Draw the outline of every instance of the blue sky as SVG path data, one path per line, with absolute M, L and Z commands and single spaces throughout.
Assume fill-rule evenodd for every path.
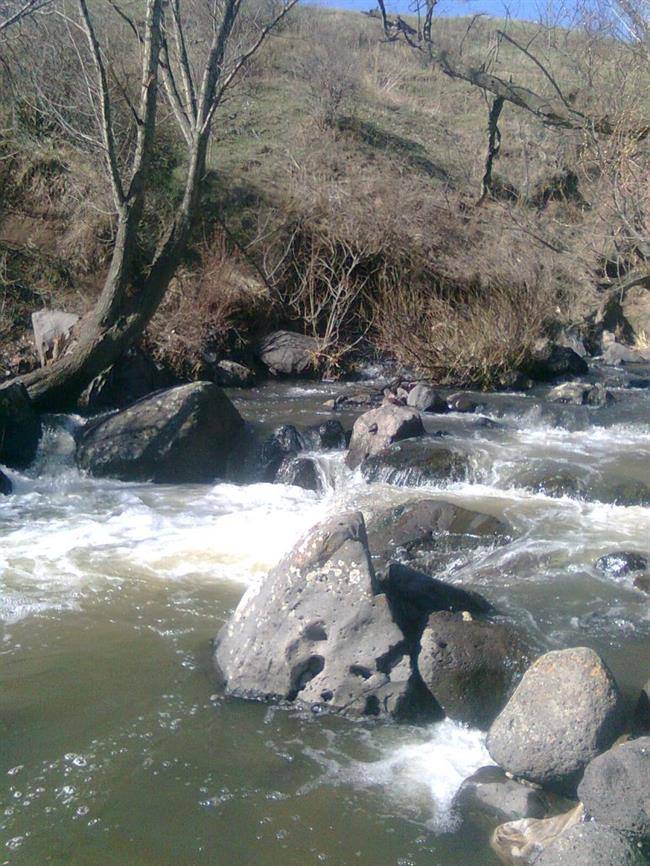
M 475 14 L 481 12 L 493 16 L 504 17 L 507 9 L 512 17 L 534 20 L 539 17 L 539 10 L 543 4 L 538 0 L 439 0 L 436 14 L 451 16 Z M 375 0 L 307 0 L 315 4 L 343 8 L 358 11 L 366 11 L 376 6 Z M 394 12 L 408 12 L 409 0 L 387 0 L 387 7 Z

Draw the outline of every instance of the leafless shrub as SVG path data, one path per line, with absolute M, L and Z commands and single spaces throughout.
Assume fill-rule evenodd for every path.
M 360 69 L 356 54 L 352 52 L 341 42 L 336 33 L 328 33 L 325 38 L 320 38 L 298 64 L 298 73 L 308 86 L 309 94 L 309 110 L 319 125 L 332 128 L 339 114 L 351 111 L 361 85 Z

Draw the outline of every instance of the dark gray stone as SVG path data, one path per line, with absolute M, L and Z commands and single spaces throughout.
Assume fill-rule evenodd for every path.
M 351 468 L 355 468 L 368 458 L 376 455 L 393 443 L 403 439 L 424 435 L 424 429 L 419 411 L 410 408 L 391 404 L 386 404 L 361 415 L 354 424 L 346 463 Z
M 441 611 L 430 616 L 421 638 L 421 647 L 418 657 L 418 668 L 424 682 L 448 717 L 469 725 L 486 729 L 502 709 L 530 662 L 530 651 L 513 627 L 501 623 L 476 621 L 470 615 Z
M 433 482 L 461 480 L 467 476 L 469 469 L 469 463 L 467 455 L 445 446 L 437 438 L 424 437 L 396 442 L 364 460 L 361 465 L 361 472 L 366 482 L 378 481 L 406 486 L 417 486 Z
M 7 495 L 11 494 L 13 490 L 13 486 L 11 481 L 0 469 L 0 495 Z
M 615 577 L 622 577 L 632 573 L 646 571 L 648 564 L 648 558 L 641 553 L 620 551 L 607 554 L 599 558 L 595 564 L 595 568 L 602 573 Z
M 642 839 L 650 839 L 650 735 L 616 745 L 590 762 L 578 787 L 578 796 L 583 803 L 587 814 L 600 823 L 626 834 L 631 834 Z
M 246 388 L 255 385 L 255 373 L 248 367 L 232 360 L 224 359 L 215 363 L 212 368 L 212 380 L 221 387 L 235 387 Z
M 275 482 L 285 484 L 297 486 L 307 490 L 321 492 L 323 488 L 320 475 L 315 463 L 311 458 L 305 457 L 289 457 L 281 464 L 275 477 Z
M 81 433 L 77 445 L 77 464 L 94 476 L 107 476 L 127 480 L 166 483 L 211 481 L 226 471 L 229 459 L 244 430 L 244 424 L 238 412 L 220 388 L 212 383 L 198 382 L 162 391 L 138 401 L 131 407 L 87 425 Z
M 313 375 L 318 371 L 320 344 L 316 338 L 297 333 L 284 330 L 279 330 L 268 335 L 261 340 L 257 348 L 257 354 L 259 359 L 272 375 L 301 376 Z
M 486 744 L 493 760 L 508 772 L 564 793 L 573 794 L 586 765 L 600 753 L 611 746 L 622 730 L 624 713 L 620 693 L 614 680 L 604 663 L 594 651 L 585 646 L 547 653 L 540 657 L 528 670 L 504 709 L 492 724 Z
M 159 369 L 151 358 L 139 349 L 132 349 L 127 352 L 112 366 L 93 379 L 79 398 L 78 404 L 80 409 L 97 412 L 109 409 L 126 408 L 140 399 L 174 383 L 169 375 Z
M 534 866 L 643 866 L 648 862 L 639 849 L 618 832 L 594 822 L 576 824 L 547 845 L 533 861 Z
M 449 502 L 431 499 L 411 499 L 397 506 L 392 506 L 376 513 L 369 522 L 368 529 L 369 542 L 375 567 L 382 576 L 386 576 L 388 563 L 395 560 L 426 572 L 442 569 L 449 560 L 458 557 L 461 552 L 507 543 L 512 535 L 511 527 L 493 516 L 470 510 Z
M 545 339 L 537 345 L 523 371 L 536 381 L 552 381 L 557 378 L 588 374 L 588 366 L 585 360 L 578 355 L 573 349 L 555 344 Z
M 501 823 L 528 818 L 542 818 L 547 814 L 549 806 L 546 796 L 541 789 L 509 779 L 499 767 L 487 766 L 481 768 L 463 782 L 452 803 L 452 809 L 465 820 L 492 829 Z
M 22 469 L 28 466 L 36 455 L 42 431 L 40 418 L 33 406 L 25 387 L 18 382 L 0 386 L 0 463 L 12 468 Z
M 305 447 L 322 450 L 335 450 L 344 449 L 347 445 L 347 438 L 345 430 L 340 422 L 336 419 L 330 419 L 320 424 L 311 426 L 304 430 L 301 437 Z
M 626 480 L 615 483 L 611 483 L 603 482 L 594 486 L 593 493 L 593 498 L 605 503 L 626 506 L 639 506 L 646 507 L 650 506 L 650 486 L 639 480 Z
M 576 382 L 567 382 L 555 387 L 547 394 L 548 401 L 566 404 L 581 405 L 605 406 L 611 405 L 616 402 L 614 396 L 611 391 L 605 389 L 601 383 L 592 385 Z
M 273 481 L 281 465 L 285 462 L 287 457 L 295 455 L 303 449 L 303 441 L 297 429 L 292 425 L 283 425 L 275 430 L 262 444 L 258 457 L 259 469 L 258 474 L 264 481 Z
M 636 730 L 642 733 L 650 733 L 650 680 L 647 681 L 640 694 L 635 708 L 634 719 L 634 725 Z
M 215 657 L 227 694 L 247 698 L 297 700 L 313 707 L 326 708 L 354 717 L 436 718 L 441 712 L 413 670 L 403 633 L 393 619 L 386 596 L 380 593 L 370 559 L 362 514 L 352 513 L 329 519 L 313 528 L 262 582 L 250 588 L 215 641 Z
M 434 388 L 424 383 L 417 383 L 408 393 L 406 401 L 407 405 L 422 412 L 443 413 L 448 412 L 449 408 L 446 402 Z

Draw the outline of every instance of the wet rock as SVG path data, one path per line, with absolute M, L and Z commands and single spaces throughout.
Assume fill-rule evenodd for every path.
M 159 369 L 150 357 L 137 348 L 127 352 L 111 367 L 93 379 L 79 398 L 78 405 L 81 410 L 97 412 L 109 409 L 126 408 L 147 395 L 174 384 L 169 375 Z
M 11 481 L 0 469 L 0 495 L 7 495 L 11 494 L 13 490 L 13 486 Z
M 600 557 L 595 563 L 595 568 L 599 571 L 613 577 L 622 577 L 635 572 L 641 572 L 646 571 L 648 564 L 648 558 L 642 554 L 634 552 L 622 552 L 614 552 Z
M 252 387 L 255 383 L 256 377 L 254 372 L 249 367 L 231 360 L 225 359 L 217 362 L 213 365 L 211 372 L 211 380 L 222 387 L 234 387 L 245 388 Z
M 0 463 L 12 468 L 23 469 L 32 462 L 36 454 L 41 435 L 41 422 L 39 416 L 33 407 L 27 391 L 23 385 L 18 382 L 0 386 Z
M 536 381 L 551 381 L 558 378 L 587 374 L 588 366 L 585 360 L 572 349 L 546 340 L 538 343 L 523 371 Z
M 421 683 L 409 659 L 405 637 L 393 619 L 386 596 L 379 592 L 369 553 L 362 514 L 352 513 L 330 519 L 314 527 L 262 582 L 250 588 L 216 639 L 215 659 L 228 695 L 258 699 L 284 699 L 333 710 L 355 717 L 435 718 L 441 711 Z
M 537 857 L 533 860 L 534 866 L 642 866 L 648 862 L 638 848 L 618 832 L 594 822 L 587 822 L 573 826 L 548 843 Z
M 534 493 L 539 493 L 547 496 L 560 498 L 565 496 L 575 498 L 584 498 L 587 494 L 587 484 L 583 479 L 579 478 L 569 470 L 558 468 L 547 468 L 542 466 L 525 471 L 513 480 L 517 485 Z
M 587 815 L 599 822 L 623 833 L 633 835 L 641 839 L 650 838 L 650 735 L 616 745 L 590 762 L 578 787 L 578 796 L 584 805 Z
M 505 823 L 496 828 L 489 843 L 502 863 L 512 866 L 526 866 L 536 862 L 542 850 L 572 828 L 580 824 L 584 817 L 584 810 L 581 803 L 567 812 L 547 818 L 526 818 Z M 578 866 L 572 862 L 570 866 Z
M 512 391 L 526 391 L 531 389 L 534 384 L 532 380 L 521 371 L 512 370 L 502 373 L 499 377 L 498 386 L 499 390 Z
M 280 467 L 287 457 L 295 455 L 303 449 L 303 442 L 297 429 L 292 425 L 281 425 L 262 444 L 259 456 L 259 476 L 266 481 L 273 481 Z
M 220 388 L 212 383 L 198 382 L 158 392 L 137 402 L 130 407 L 86 426 L 78 437 L 76 458 L 79 467 L 93 475 L 136 481 L 151 481 L 161 483 L 202 482 L 212 480 L 225 472 L 232 452 L 243 434 L 244 424 L 238 412 Z
M 262 364 L 267 368 L 272 375 L 301 376 L 313 375 L 318 371 L 320 346 L 319 341 L 315 338 L 301 334 L 284 330 L 279 330 L 268 335 L 261 340 L 257 348 L 257 355 Z
M 633 579 L 633 584 L 635 588 L 643 592 L 650 594 L 650 575 L 639 575 Z
M 297 486 L 307 490 L 318 492 L 322 492 L 323 488 L 321 478 L 314 460 L 307 457 L 291 457 L 285 459 L 278 470 L 274 480 L 279 483 Z
M 601 384 L 591 385 L 587 385 L 576 382 L 568 382 L 553 388 L 548 395 L 548 400 L 552 402 L 577 405 L 608 406 L 616 402 L 613 394 L 604 388 Z
M 509 779 L 499 767 L 487 766 L 481 768 L 463 782 L 453 801 L 452 807 L 464 820 L 483 826 L 488 826 L 492 831 L 498 824 L 529 818 L 542 818 L 547 814 L 549 805 L 546 797 L 541 789 Z
M 434 388 L 424 383 L 417 383 L 408 393 L 406 401 L 407 405 L 422 412 L 443 413 L 448 412 L 449 408 L 446 402 Z
M 605 503 L 623 506 L 641 506 L 645 507 L 650 506 L 650 487 L 641 481 L 631 480 L 626 480 L 612 484 L 605 482 L 595 486 L 593 493 L 593 498 Z
M 60 310 L 51 310 L 43 309 L 32 314 L 32 324 L 34 335 L 34 342 L 41 366 L 45 365 L 59 356 L 70 342 L 72 329 L 79 320 L 79 316 Z
M 452 395 L 447 398 L 447 405 L 450 411 L 462 413 L 474 413 L 478 407 L 478 403 L 468 394 L 464 392 L 459 392 Z
M 429 617 L 432 613 L 440 611 L 467 612 L 473 615 L 479 615 L 493 613 L 494 609 L 488 600 L 478 593 L 462 586 L 452 584 L 415 570 L 399 563 L 390 563 L 386 577 L 382 580 L 381 585 L 390 603 L 394 618 L 413 646 L 419 642 Z
M 336 419 L 328 419 L 327 421 L 307 428 L 302 434 L 302 440 L 306 447 L 321 450 L 335 450 L 344 449 L 347 445 L 347 435 L 340 421 Z
M 419 436 L 424 434 L 424 430 L 419 412 L 413 409 L 389 404 L 365 413 L 358 418 L 354 425 L 346 462 L 350 468 L 355 468 L 369 457 L 376 455 L 394 442 L 411 437 Z
M 593 650 L 583 647 L 550 652 L 539 658 L 528 670 L 506 706 L 490 727 L 487 744 L 491 757 L 506 771 L 560 792 L 573 793 L 584 769 L 591 760 L 610 746 L 621 732 L 623 721 L 622 701 L 617 685 L 602 660 Z
M 397 506 L 384 509 L 375 514 L 368 524 L 368 537 L 375 567 L 381 575 L 385 577 L 389 561 L 398 561 L 428 572 L 441 563 L 465 550 L 473 550 L 481 546 L 491 546 L 508 542 L 512 532 L 511 527 L 493 516 L 470 510 L 452 503 L 430 499 L 412 499 Z
M 492 622 L 481 622 L 462 614 L 440 611 L 430 616 L 421 638 L 421 647 L 418 657 L 418 668 L 424 682 L 448 717 L 471 726 L 486 729 L 502 709 L 530 662 L 530 651 L 516 631 L 508 625 Z
M 466 455 L 442 445 L 432 437 L 421 438 L 397 442 L 382 450 L 377 454 L 366 458 L 361 465 L 361 472 L 365 480 L 369 482 L 375 481 L 408 486 L 416 486 L 433 482 L 462 480 L 468 473 L 468 459 Z

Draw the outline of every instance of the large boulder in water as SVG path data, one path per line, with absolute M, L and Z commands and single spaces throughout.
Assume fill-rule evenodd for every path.
M 504 706 L 530 662 L 530 651 L 516 631 L 510 626 L 502 623 L 476 621 L 470 615 L 443 611 L 431 614 L 421 637 L 418 659 L 418 669 L 425 684 L 447 715 L 454 720 L 483 729 L 487 728 Z
M 162 483 L 200 482 L 211 481 L 226 471 L 231 454 L 244 430 L 244 423 L 236 409 L 220 388 L 212 383 L 198 382 L 162 391 L 136 402 L 133 406 L 90 424 L 81 432 L 77 445 L 76 459 L 80 468 L 96 476 L 112 477 L 132 481 L 150 481 Z
M 647 866 L 647 861 L 637 846 L 615 830 L 595 822 L 578 823 L 560 834 L 546 845 L 538 856 L 531 861 L 536 866 L 643 866 Z
M 301 376 L 313 374 L 318 370 L 320 345 L 316 338 L 301 334 L 284 330 L 279 330 L 265 336 L 259 343 L 257 349 L 257 355 L 259 359 L 272 375 Z
M 307 490 L 318 492 L 322 491 L 323 485 L 317 466 L 314 460 L 308 457 L 287 457 L 280 466 L 275 476 L 275 482 L 278 483 L 297 486 Z
M 228 623 L 223 628 L 215 641 L 215 659 L 228 694 L 245 698 L 297 700 L 313 707 L 326 708 L 354 717 L 434 718 L 440 711 L 413 669 L 404 635 L 393 618 L 386 596 L 380 593 L 370 558 L 363 517 L 360 513 L 349 513 L 327 520 L 313 528 L 262 582 L 249 588 Z
M 368 529 L 369 542 L 375 568 L 384 575 L 389 561 L 396 560 L 428 572 L 442 568 L 448 560 L 463 551 L 505 543 L 509 541 L 512 533 L 511 526 L 490 515 L 464 508 L 453 503 L 432 499 L 411 499 L 397 506 L 392 506 L 376 513 L 369 522 Z
M 423 435 L 424 429 L 419 411 L 410 408 L 391 404 L 387 404 L 363 414 L 355 421 L 346 462 L 350 468 L 355 468 L 369 457 L 373 457 L 394 442 L 412 437 Z
M 584 647 L 544 653 L 528 670 L 504 709 L 492 724 L 487 741 L 488 751 L 495 762 L 508 772 L 558 791 L 573 794 L 587 764 L 612 744 L 622 731 L 623 707 L 619 689 L 605 664 L 593 650 Z
M 445 413 L 450 411 L 446 401 L 443 398 L 433 387 L 424 383 L 417 383 L 408 393 L 406 400 L 407 406 L 414 408 L 422 412 L 439 413 Z
M 32 462 L 36 454 L 42 431 L 40 418 L 33 406 L 25 387 L 19 383 L 12 383 L 0 387 L 0 463 L 12 468 L 23 469 Z
M 595 758 L 587 767 L 578 788 L 578 796 L 584 805 L 587 815 L 599 822 L 623 833 L 646 839 L 650 839 L 650 735 L 617 745 Z
M 442 445 L 439 440 L 428 436 L 416 439 L 408 439 L 394 443 L 377 453 L 364 459 L 361 465 L 361 473 L 366 481 L 382 481 L 386 483 L 413 486 L 441 482 L 450 482 L 464 479 L 468 475 L 469 463 L 467 455 Z

